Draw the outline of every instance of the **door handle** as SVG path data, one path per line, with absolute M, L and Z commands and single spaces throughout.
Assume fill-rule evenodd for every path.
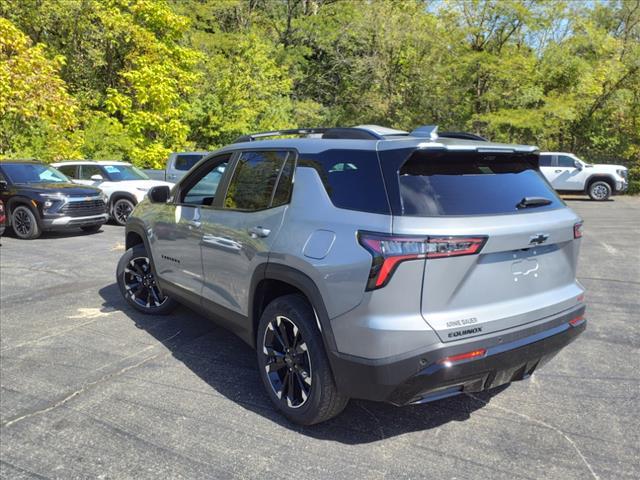
M 263 238 L 267 237 L 270 233 L 270 229 L 267 229 L 260 226 L 256 226 L 249 229 L 248 228 L 248 232 L 252 238 Z
M 564 171 L 560 169 L 558 169 L 554 171 L 556 172 L 554 173 L 560 173 Z

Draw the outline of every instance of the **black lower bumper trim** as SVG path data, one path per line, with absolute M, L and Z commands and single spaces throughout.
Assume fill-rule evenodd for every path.
M 338 388 L 350 397 L 378 401 L 384 401 L 399 405 L 429 401 L 465 392 L 478 392 L 526 378 L 556 355 L 561 349 L 570 343 L 585 330 L 586 321 L 573 325 L 568 322 L 584 313 L 584 306 L 553 318 L 541 328 L 526 329 L 510 335 L 495 336 L 459 346 L 447 346 L 397 361 L 370 363 L 343 357 L 333 353 L 331 361 Z M 485 348 L 486 354 L 481 357 L 450 365 L 437 362 L 446 357 L 470 351 Z

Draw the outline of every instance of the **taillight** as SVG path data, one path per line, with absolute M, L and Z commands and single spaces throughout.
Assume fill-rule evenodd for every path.
M 583 235 L 583 222 L 579 222 L 575 224 L 574 225 L 573 229 L 574 233 L 574 239 L 577 239 L 582 237 Z
M 430 258 L 438 258 L 478 254 L 487 240 L 487 236 L 440 236 L 420 237 L 385 234 L 360 231 L 357 236 L 360 244 L 372 254 L 372 264 L 366 290 L 372 290 L 384 287 L 389 281 L 397 267 L 402 261 Z
M 486 353 L 486 349 L 480 349 L 460 354 L 446 357 L 437 361 L 437 363 L 442 364 L 446 366 L 450 366 L 456 363 L 467 360 L 484 357 Z
M 571 326 L 575 327 L 581 324 L 585 321 L 585 319 L 584 315 L 580 315 L 570 320 L 569 323 Z

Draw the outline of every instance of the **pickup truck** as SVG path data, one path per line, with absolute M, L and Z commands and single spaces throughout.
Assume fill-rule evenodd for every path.
M 571 153 L 555 152 L 541 152 L 539 163 L 541 172 L 556 190 L 563 193 L 587 193 L 592 200 L 601 201 L 607 200 L 611 195 L 625 191 L 628 187 L 628 169 L 622 165 L 599 164 L 588 164 Z
M 202 158 L 210 152 L 202 151 L 198 152 L 178 152 L 170 154 L 165 170 L 149 169 L 142 170 L 152 179 L 166 181 L 173 183 L 177 182 Z

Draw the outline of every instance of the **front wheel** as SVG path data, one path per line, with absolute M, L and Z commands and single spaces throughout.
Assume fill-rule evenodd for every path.
M 163 294 L 157 284 L 146 249 L 143 245 L 137 245 L 125 252 L 118 263 L 116 275 L 118 285 L 123 296 L 129 305 L 146 314 L 164 315 L 169 313 L 176 307 L 177 303 L 169 297 Z
M 611 186 L 607 182 L 603 181 L 594 181 L 589 187 L 588 193 L 591 199 L 597 201 L 602 201 L 607 200 L 611 196 L 612 190 Z
M 289 420 L 302 425 L 311 425 L 325 421 L 338 415 L 348 403 L 348 398 L 338 391 L 328 361 L 320 333 L 317 328 L 313 310 L 305 298 L 299 295 L 286 295 L 271 302 L 262 314 L 257 333 L 257 354 L 260 375 L 269 396 L 273 403 Z
M 120 198 L 113 203 L 112 210 L 112 217 L 117 224 L 122 226 L 126 225 L 127 220 L 129 216 L 132 212 L 134 208 L 134 203 L 130 200 L 126 198 Z
M 11 221 L 14 233 L 21 239 L 34 239 L 39 237 L 42 232 L 35 213 L 28 206 L 20 205 L 13 209 Z

